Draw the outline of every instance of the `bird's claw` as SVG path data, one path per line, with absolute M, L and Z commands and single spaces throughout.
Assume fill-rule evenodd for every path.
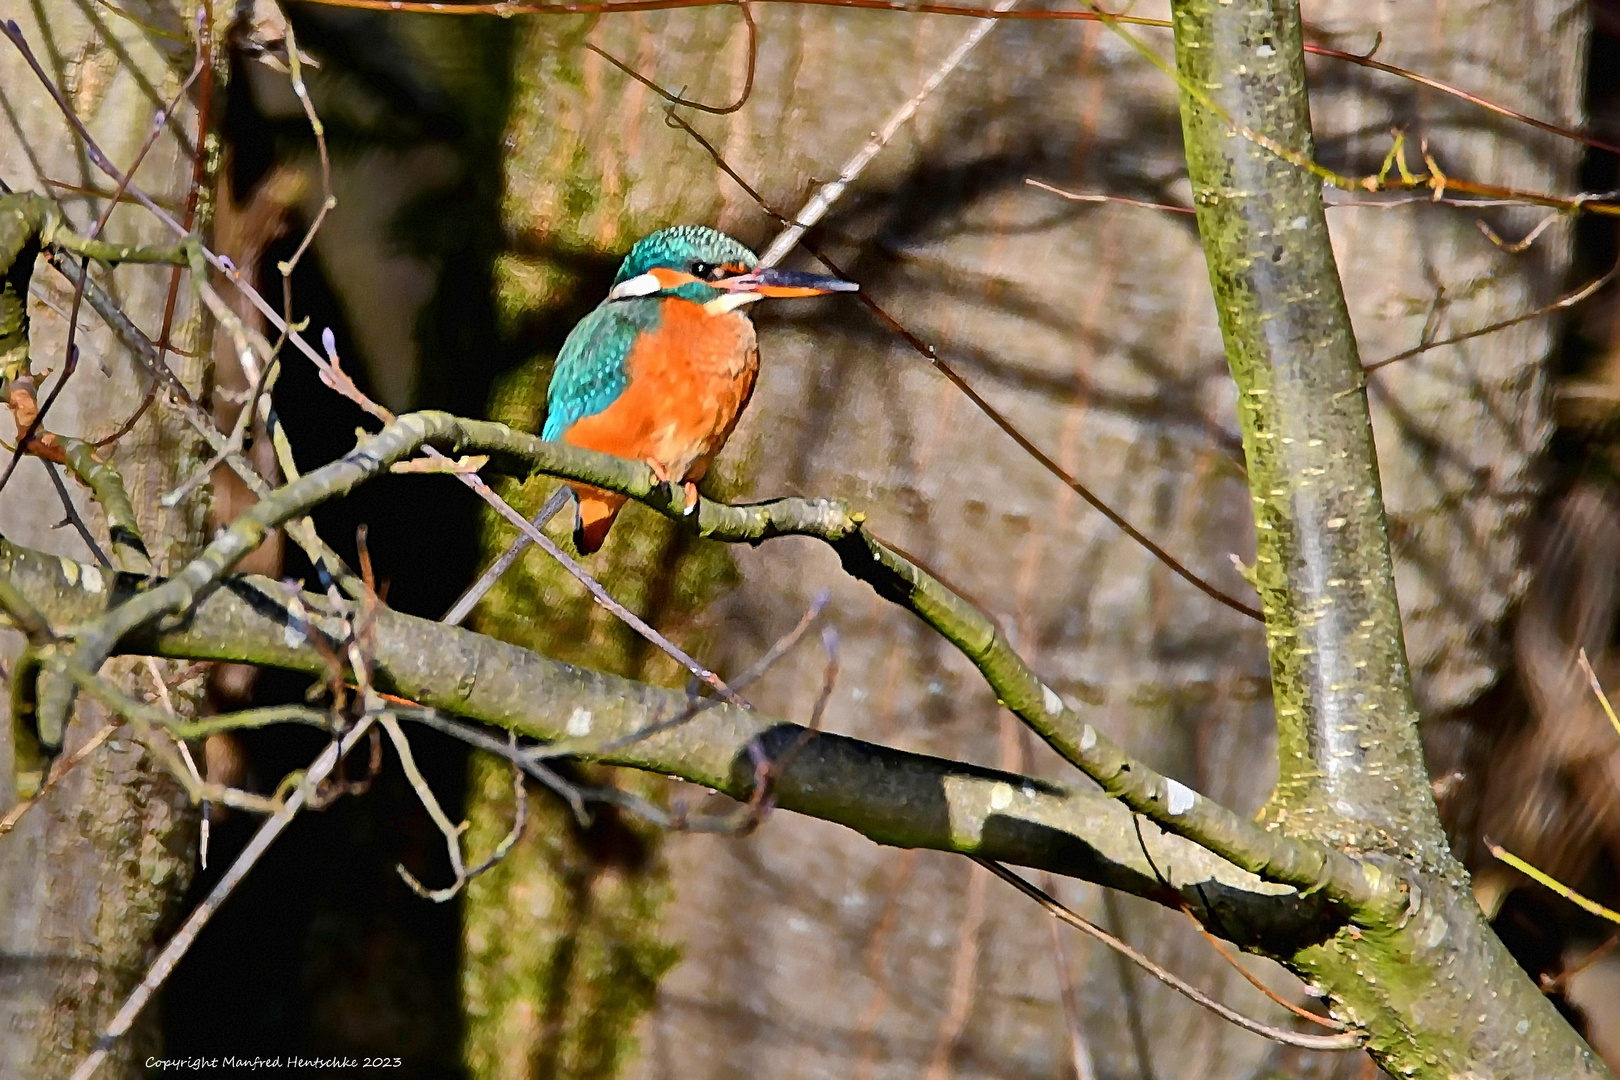
M 686 479 L 678 485 L 684 492 L 683 516 L 690 516 L 696 509 L 699 499 L 699 495 L 695 482 Z M 645 462 L 653 472 L 659 483 L 669 489 L 672 495 L 677 485 L 666 466 L 654 459 L 648 457 Z

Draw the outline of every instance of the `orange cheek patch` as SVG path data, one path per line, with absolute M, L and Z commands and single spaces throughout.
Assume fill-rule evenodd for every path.
M 670 289 L 694 282 L 698 280 L 688 274 L 667 268 L 657 267 L 648 272 L 657 279 L 663 289 Z

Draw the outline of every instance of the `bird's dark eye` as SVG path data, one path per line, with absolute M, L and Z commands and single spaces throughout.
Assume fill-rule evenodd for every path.
M 724 268 L 717 265 L 699 261 L 691 264 L 690 271 L 692 275 L 700 280 L 709 281 L 717 280 L 722 274 Z

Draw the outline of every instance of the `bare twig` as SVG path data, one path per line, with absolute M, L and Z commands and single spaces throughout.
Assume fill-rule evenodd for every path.
M 89 264 L 88 258 L 81 263 L 69 316 L 64 365 L 56 384 L 24 431 L 19 433 L 18 444 L 4 472 L 0 474 L 0 490 L 5 487 L 32 439 L 43 430 L 46 416 L 66 386 L 77 366 L 79 351 L 75 343 L 78 326 L 78 316 L 84 297 Z M 204 68 L 204 52 L 199 49 L 192 69 L 173 99 L 156 114 L 147 137 L 136 153 L 134 161 L 86 236 L 87 241 L 96 241 L 115 208 L 124 191 L 166 125 L 168 117 L 188 92 Z M 14 23 L 7 21 L 2 29 L 17 45 L 42 80 L 45 76 Z M 66 109 L 66 101 L 57 94 L 57 102 Z
M 401 864 L 396 865 L 396 870 L 408 886 L 420 896 L 440 903 L 455 896 L 468 880 L 461 849 L 461 836 L 468 826 L 467 822 L 452 824 L 435 797 L 416 764 L 409 743 L 393 715 L 385 712 L 379 715 L 378 721 L 392 743 L 409 782 L 426 812 L 445 838 L 447 851 L 455 879 L 451 886 L 437 890 L 428 890 Z
M 1128 959 L 1168 986 L 1236 1026 L 1283 1044 L 1311 1050 L 1349 1050 L 1361 1047 L 1367 1040 L 1363 1033 L 1355 1030 L 1333 1035 L 1307 1035 L 1276 1028 L 1252 1019 L 1216 1001 L 1148 958 L 1130 946 L 1074 912 L 1039 888 L 1000 864 L 991 860 L 970 856 L 974 861 L 1036 901 L 1054 917 L 1082 931 Z
M 1485 845 L 1493 856 L 1590 913 L 1613 923 L 1620 924 L 1620 913 L 1586 897 L 1486 838 Z
M 479 493 L 498 513 L 549 555 L 586 588 L 595 601 L 691 673 L 696 678 L 712 687 L 727 701 L 745 708 L 750 707 L 713 671 L 692 657 L 640 617 L 625 607 L 574 559 L 568 555 L 554 542 L 497 495 L 478 476 L 458 473 L 458 478 Z
M 821 186 L 795 217 L 790 225 L 772 241 L 761 257 L 760 266 L 774 266 L 798 244 L 807 230 L 817 224 L 829 209 L 903 127 L 907 124 L 933 92 L 956 70 L 983 38 L 999 25 L 996 20 L 987 19 L 972 28 L 958 43 L 912 97 L 900 106 L 858 152 L 847 161 L 837 179 Z M 995 13 L 1004 13 L 1016 6 L 1019 0 L 998 0 L 994 8 Z
M 64 508 L 67 523 L 71 523 L 98 563 L 105 567 L 112 568 L 112 562 L 99 545 L 78 511 L 67 488 L 58 471 L 54 462 L 41 458 L 41 462 L 44 466 L 58 494 Z
M 288 308 L 284 313 L 286 319 L 291 322 L 290 299 L 290 277 L 337 201 L 332 190 L 330 160 L 323 124 L 315 110 L 303 78 L 302 65 L 291 20 L 283 24 L 288 60 L 288 75 L 292 88 L 304 111 L 315 139 L 321 168 L 323 199 L 319 210 L 307 229 L 300 243 L 291 257 L 276 264 L 283 279 L 284 294 Z
M 229 436 L 210 458 L 174 489 L 160 497 L 159 502 L 166 507 L 173 507 L 186 498 L 191 492 L 211 478 L 215 469 L 235 456 L 240 456 L 260 398 L 271 390 L 279 372 L 279 360 L 273 360 L 258 373 L 258 381 L 250 387 L 246 404 L 240 411 Z
M 1183 904 L 1182 909 L 1194 926 L 1229 966 L 1234 969 L 1252 986 L 1274 1002 L 1300 1018 L 1337 1031 L 1348 1031 L 1351 1026 L 1340 1021 L 1313 1013 L 1283 998 L 1251 972 L 1202 924 L 1189 906 Z
M 683 725 L 714 703 L 715 699 L 692 698 L 686 707 L 671 719 L 659 721 L 605 743 L 587 743 L 583 741 L 563 741 L 545 744 L 527 752 L 527 759 L 536 761 L 584 754 L 597 755 L 610 754 Z M 738 693 L 762 676 L 803 638 L 804 634 L 819 616 L 830 598 L 830 592 L 824 590 L 815 599 L 797 624 L 730 684 Z M 813 717 L 818 719 L 830 693 L 829 678 L 837 671 L 835 666 L 829 668 Z M 836 652 L 836 638 L 828 645 L 829 653 Z
M 448 625 L 460 625 L 482 598 L 518 559 L 531 542 L 527 531 L 520 531 L 505 551 L 453 604 L 440 621 Z M 529 520 L 536 530 L 542 529 L 566 504 L 570 496 L 567 486 L 559 486 L 542 506 Z
M 1082 1023 L 1074 982 L 1069 969 L 1067 954 L 1058 920 L 1054 919 L 1048 924 L 1051 932 L 1052 951 L 1070 1045 L 1071 1060 L 1075 1073 L 1075 1080 L 1098 1080 L 1094 1060 Z M 1056 878 L 1048 873 L 1044 878 L 1047 892 L 1055 892 Z
M 1069 201 L 1093 203 L 1115 203 L 1148 209 L 1191 215 L 1197 213 L 1194 208 L 1164 203 L 1157 203 L 1112 195 L 1078 193 L 1069 191 L 1032 178 L 1025 178 L 1025 184 L 1057 195 Z
M 948 1080 L 952 1056 L 964 1030 L 973 1004 L 988 890 L 989 878 L 980 867 L 971 867 L 965 907 L 956 929 L 957 945 L 951 968 L 950 985 L 945 1014 L 940 1023 L 934 1047 L 924 1080 Z
M 1578 664 L 1605 715 L 1618 734 L 1620 734 L 1620 716 L 1618 716 L 1592 666 L 1583 647 L 1578 652 Z
M 869 290 L 862 290 L 856 297 L 922 356 L 1028 455 L 1172 572 L 1216 602 L 1253 620 L 1263 622 L 1265 618 L 1259 609 L 1225 593 L 1197 574 L 1138 529 L 1037 445 L 981 394 L 952 366 L 943 359 L 934 345 L 923 341 L 891 315 L 874 300 Z M 818 251 L 816 256 L 838 272 L 837 267 Z
M 1549 213 L 1520 240 L 1512 242 L 1503 240 L 1483 219 L 1476 220 L 1476 226 L 1494 245 L 1511 254 L 1517 254 L 1527 250 L 1542 233 L 1555 222 L 1565 217 L 1563 211 L 1554 211 Z
M 547 0 L 543 3 L 502 0 L 480 3 L 448 4 L 433 0 L 314 0 L 324 5 L 372 10 L 403 11 L 444 15 L 469 15 L 492 14 L 507 18 L 522 15 L 568 15 L 684 9 L 728 5 L 737 0 Z M 1016 10 L 904 0 L 755 0 L 759 2 L 883 11 L 912 15 L 923 14 L 985 19 L 1048 21 L 1105 21 L 1164 29 L 1171 27 L 1167 20 L 1124 14 L 1105 16 L 1096 11 L 1050 10 Z M 1372 59 L 1379 45 L 1362 55 L 1309 42 L 1302 44 L 1305 52 L 1368 67 L 1412 81 L 1466 101 L 1497 114 L 1611 153 L 1620 154 L 1620 147 L 1589 134 L 1535 118 L 1500 105 L 1442 81 Z
M 624 74 L 652 90 L 671 104 L 682 106 L 713 115 L 728 115 L 741 109 L 751 97 L 756 75 L 758 43 L 758 30 L 747 0 L 730 0 L 736 5 L 743 20 L 747 36 L 747 60 L 744 84 L 735 102 L 725 106 L 712 106 L 677 94 L 662 87 L 593 43 L 586 42 L 586 48 L 601 56 Z
M 179 716 L 174 708 L 168 686 L 158 666 L 156 658 L 147 655 L 145 662 L 147 670 L 154 684 L 164 710 L 179 721 Z M 200 803 L 199 862 L 201 868 L 207 870 L 210 841 L 210 801 L 204 798 Z M 183 738 L 175 734 L 174 741 L 197 791 L 204 787 L 205 781 L 199 772 L 187 743 Z
M 396 871 L 412 891 L 425 899 L 442 903 L 458 895 L 470 881 L 491 869 L 506 857 L 523 833 L 527 819 L 527 801 L 524 786 L 524 765 L 517 757 L 515 736 L 508 732 L 508 748 L 511 752 L 515 805 L 513 826 L 484 861 L 469 869 L 465 865 L 461 847 L 461 838 L 468 828 L 468 822 L 452 825 L 414 763 L 407 740 L 394 719 L 385 712 L 381 721 L 386 730 L 392 724 L 390 734 L 411 784 L 424 808 L 444 836 L 454 876 L 452 884 L 437 890 L 429 890 L 401 864 L 396 864 Z
M 544 764 L 530 757 L 528 751 L 515 745 L 510 741 L 503 742 L 470 725 L 433 709 L 413 704 L 391 710 L 401 719 L 419 723 L 509 761 L 545 786 L 567 802 L 581 826 L 589 823 L 589 815 L 585 805 L 587 801 L 614 801 L 591 789 L 581 788 L 569 783 Z
M 727 506 L 702 497 L 689 512 L 682 493 L 671 493 L 646 465 L 516 432 L 502 425 L 425 411 L 404 416 L 339 459 L 283 487 L 242 515 L 173 577 L 133 597 L 79 628 L 71 650 L 53 655 L 52 668 L 95 671 L 126 634 L 186 609 L 217 584 L 276 524 L 351 491 L 426 444 L 456 452 L 484 452 L 525 473 L 541 472 L 625 494 L 713 539 L 751 543 L 790 533 L 818 538 L 836 550 L 846 569 L 935 628 L 975 665 L 1004 705 L 1113 796 L 1173 834 L 1183 836 L 1265 879 L 1319 893 L 1353 914 L 1395 913 L 1405 902 L 1392 877 L 1333 847 L 1267 830 L 1137 761 L 1092 726 L 1029 668 L 987 615 L 865 531 L 864 518 L 836 502 L 790 498 L 749 506 Z M 59 732 L 70 699 L 41 681 L 38 729 Z
M 1542 307 L 1448 338 L 1425 342 L 1413 348 L 1364 366 L 1362 371 L 1369 374 L 1388 366 L 1445 346 L 1456 344 L 1486 335 L 1572 307 L 1590 297 L 1620 275 L 1620 259 L 1604 274 Z
M 117 729 L 119 725 L 116 721 L 104 725 L 83 745 L 70 754 L 56 762 L 47 778 L 33 796 L 20 802 L 0 818 L 0 836 L 11 831 L 26 812 L 41 800 L 50 789 L 108 739 Z
M 569 573 L 584 584 L 594 599 L 733 703 L 747 707 L 711 670 L 700 664 L 616 600 L 576 562 L 530 525 L 476 476 L 457 471 L 458 478 L 561 563 Z M 259 293 L 243 284 L 240 275 L 205 247 L 192 241 L 192 251 L 224 272 L 270 323 L 316 364 L 324 382 L 385 423 L 393 422 L 393 414 L 363 394 L 340 366 L 328 328 L 323 339 L 328 355 L 322 358 Z M 14 23 L 5 24 L 6 34 L 23 53 L 85 143 L 87 155 L 98 166 L 125 185 L 129 193 L 180 235 L 187 235 L 173 219 L 111 164 L 39 65 Z M 208 284 L 201 273 L 194 270 L 194 286 L 208 308 L 236 338 L 238 353 L 252 377 L 254 351 L 270 360 L 274 353 L 262 335 L 249 329 Z M 341 564 L 333 558 L 334 577 L 344 577 Z M 437 455 L 438 451 L 429 447 L 426 452 Z
M 485 860 L 467 871 L 467 880 L 475 878 L 491 869 L 505 859 L 521 838 L 526 828 L 528 812 L 528 807 L 523 768 L 517 762 L 513 762 L 513 785 L 514 807 L 513 823 L 508 832 Z M 516 750 L 516 734 L 508 730 L 508 748 Z
M 374 718 L 365 716 L 339 741 L 334 741 L 313 761 L 304 778 L 282 806 L 266 820 L 206 898 L 192 912 L 178 932 L 166 944 L 97 1041 L 95 1048 L 75 1069 L 70 1080 L 90 1080 L 113 1046 L 129 1031 L 139 1014 L 172 972 L 202 929 L 308 800 L 316 785 L 334 770 L 345 753 L 369 730 Z
M 977 408 L 1038 463 L 1175 574 L 1217 602 L 1257 621 L 1264 621 L 1258 609 L 1223 592 L 1194 572 L 1150 539 L 1043 451 L 985 398 L 941 356 L 936 348 L 918 337 L 877 303 L 869 290 L 862 290 L 857 296 L 880 320 L 930 363 Z M 667 121 L 682 129 L 707 152 L 720 168 L 729 176 L 768 214 L 786 223 L 786 218 L 728 164 L 719 150 L 671 109 L 666 112 Z M 812 243 L 805 242 L 806 248 L 840 277 L 849 276 Z

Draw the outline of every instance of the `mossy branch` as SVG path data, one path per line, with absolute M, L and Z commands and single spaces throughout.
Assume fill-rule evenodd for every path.
M 699 535 L 729 542 L 754 542 L 785 535 L 813 536 L 836 550 L 847 573 L 872 585 L 879 594 L 913 612 L 952 643 L 977 666 L 1000 701 L 1115 798 L 1168 831 L 1187 838 L 1265 880 L 1323 894 L 1353 914 L 1374 910 L 1387 915 L 1403 903 L 1396 881 L 1373 866 L 1317 842 L 1268 831 L 1136 761 L 1082 718 L 1034 673 L 981 611 L 864 529 L 862 516 L 828 500 L 783 499 L 751 506 L 730 506 L 705 499 L 686 515 L 683 494 L 660 484 L 647 466 L 539 439 L 496 423 L 460 419 L 442 412 L 404 415 L 342 457 L 283 486 L 238 518 L 174 577 L 134 597 L 82 628 L 71 652 L 51 654 L 45 667 L 92 673 L 133 632 L 186 611 L 219 582 L 278 525 L 345 494 L 426 446 L 454 454 L 489 454 L 501 466 L 518 474 L 541 473 L 583 481 L 631 496 L 674 519 L 689 521 Z M 56 746 L 71 702 L 73 677 L 41 678 L 38 699 L 38 731 L 45 746 Z
M 134 508 L 121 476 L 111 463 L 97 455 L 93 446 L 83 440 L 59 438 L 65 464 L 90 491 L 104 513 L 113 549 L 113 556 L 120 570 L 144 575 L 152 572 L 150 557 L 141 535 Z
M 1114 799 L 1050 782 L 823 733 L 806 742 L 772 784 L 776 806 L 844 825 L 880 843 L 959 852 L 1082 878 L 1178 908 L 1187 904 L 1215 931 L 1247 947 L 1283 955 L 1294 942 L 1320 939 L 1343 920 L 1326 898 L 1267 883 L 1187 841 L 1142 822 Z M 476 633 L 378 608 L 367 636 L 375 687 L 449 713 L 567 746 L 580 758 L 675 776 L 747 801 L 756 776 L 751 747 L 774 758 L 801 741 L 805 728 L 714 700 L 695 702 L 683 692 L 585 670 Z M 323 594 L 302 593 L 294 612 L 285 584 L 259 577 L 231 576 L 173 626 L 149 625 L 128 635 L 122 651 L 181 659 L 249 663 L 295 671 L 325 680 L 359 609 L 345 600 L 339 609 Z M 136 576 L 110 574 L 0 540 L 0 601 L 10 596 L 20 617 L 57 627 L 83 626 L 121 609 L 143 584 Z M 266 722 L 309 722 L 310 714 L 294 711 L 254 710 L 179 726 L 154 712 L 142 715 L 183 738 Z M 690 712 L 691 719 L 643 739 L 637 733 Z

